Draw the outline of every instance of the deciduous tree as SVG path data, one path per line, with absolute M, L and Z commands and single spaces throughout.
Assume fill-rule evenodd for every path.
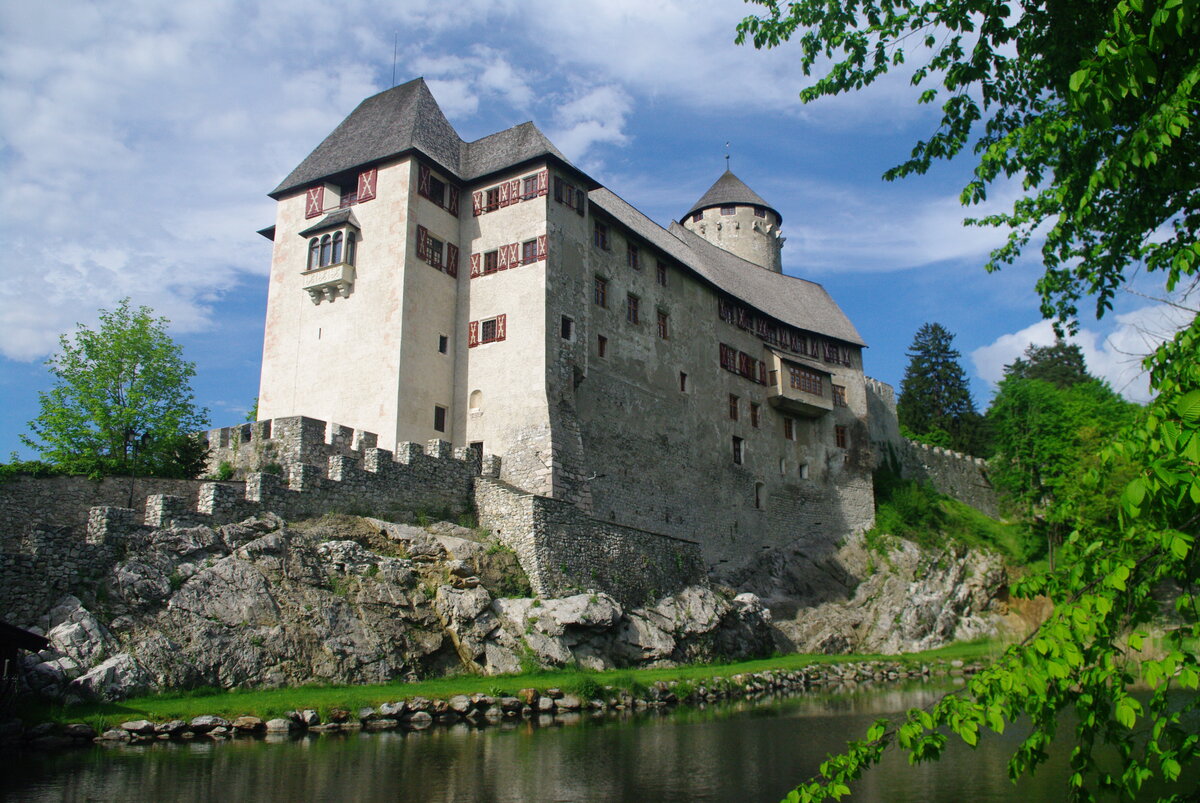
M 62 335 L 59 352 L 46 362 L 56 379 L 53 389 L 40 394 L 40 414 L 28 424 L 33 436 L 23 436 L 24 442 L 40 451 L 43 459 L 69 472 L 92 475 L 133 474 L 194 477 L 203 466 L 204 445 L 194 434 L 207 425 L 207 411 L 196 409 L 189 380 L 195 375 L 194 364 L 183 359 L 181 348 L 165 332 L 166 318 L 156 318 L 147 306 L 132 310 L 126 298 L 113 311 L 101 310 L 97 329 L 79 325 L 73 336 Z

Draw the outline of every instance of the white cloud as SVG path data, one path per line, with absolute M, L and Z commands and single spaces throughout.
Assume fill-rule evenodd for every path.
M 1107 333 L 1089 328 L 1081 328 L 1078 334 L 1066 339 L 1080 346 L 1088 371 L 1094 376 L 1107 380 L 1114 389 L 1130 400 L 1144 403 L 1150 399 L 1148 379 L 1141 365 L 1143 358 L 1190 321 L 1194 314 L 1166 304 L 1157 304 L 1139 308 L 1116 316 Z M 977 375 L 995 386 L 1003 377 L 1003 368 L 1022 356 L 1028 345 L 1047 346 L 1056 342 L 1051 322 L 1043 320 L 1014 333 L 1002 335 L 990 344 L 976 349 L 970 354 Z
M 571 160 L 580 160 L 598 143 L 621 145 L 627 142 L 628 138 L 623 129 L 627 118 L 633 107 L 631 99 L 620 87 L 612 85 L 575 88 L 570 100 L 558 106 L 555 115 L 556 128 L 548 134 L 552 140 Z

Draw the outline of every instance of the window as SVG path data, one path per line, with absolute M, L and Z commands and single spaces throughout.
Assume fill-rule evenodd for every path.
M 438 342 L 438 352 L 444 354 L 448 353 L 448 336 L 444 335 L 439 335 Z
M 339 231 L 333 234 L 332 241 L 332 253 L 330 263 L 335 264 L 342 262 L 343 242 L 343 232 Z
M 560 324 L 560 334 L 562 339 L 570 341 L 573 340 L 573 320 L 567 316 L 562 316 Z
M 498 209 L 500 205 L 500 191 L 498 187 L 487 189 L 485 195 L 486 198 L 484 210 L 488 212 Z
M 661 261 L 657 261 L 656 268 L 656 280 L 659 286 L 667 287 L 668 282 L 668 269 L 666 264 Z
M 321 266 L 333 264 L 331 260 L 331 235 L 327 234 L 321 238 Z
M 744 440 L 736 436 L 732 436 L 732 441 L 733 463 L 737 465 L 742 465 L 744 461 Z
M 594 280 L 594 302 L 598 307 L 607 308 L 608 281 L 605 278 L 597 276 Z
M 756 481 L 754 489 L 754 504 L 755 508 L 761 510 L 765 508 L 766 500 L 766 491 L 764 483 Z
M 627 294 L 627 322 L 634 325 L 638 325 L 640 320 L 639 317 L 639 308 L 640 300 L 635 294 Z
M 483 274 L 489 274 L 497 272 L 498 268 L 498 251 L 492 251 L 484 254 L 484 265 Z
M 608 339 L 602 335 L 597 335 L 597 356 L 605 359 L 607 350 Z
M 799 469 L 799 475 L 801 479 L 809 479 L 809 464 L 800 464 Z
M 703 211 L 698 211 L 692 214 L 692 222 L 700 222 L 703 218 Z
M 309 258 L 307 268 L 310 270 L 320 267 L 320 242 L 319 238 L 314 238 L 310 241 L 309 254 Z
M 784 417 L 784 433 L 785 439 L 792 441 L 796 440 L 796 424 L 794 419 L 790 417 Z
M 662 339 L 669 339 L 669 314 L 661 310 L 657 312 L 657 324 L 658 336 Z
M 835 427 L 835 441 L 838 448 L 847 448 L 848 442 L 848 431 L 846 426 L 839 425 Z
M 736 205 L 722 205 L 720 208 L 720 215 L 734 215 L 736 212 Z
M 438 432 L 446 432 L 446 417 L 447 409 L 444 407 L 435 405 L 434 410 L 434 429 Z
M 608 239 L 608 226 L 600 221 L 595 221 L 594 225 L 593 236 L 594 245 L 604 250 L 609 250 Z
M 789 383 L 792 388 L 817 395 L 822 395 L 822 378 L 819 374 L 797 367 L 789 366 Z
M 473 348 L 479 345 L 491 342 L 506 340 L 506 315 L 500 315 L 491 319 L 469 322 L 468 333 L 468 348 Z
M 728 415 L 730 420 L 735 421 L 739 420 L 740 400 L 738 396 L 731 393 L 728 398 Z
M 846 394 L 846 389 L 844 386 L 832 385 L 832 392 L 833 402 L 835 406 L 844 407 L 848 406 Z
M 569 208 L 573 208 L 580 216 L 584 216 L 584 192 L 560 178 L 555 178 L 554 196 L 555 200 L 564 204 Z
M 750 403 L 750 420 L 751 426 L 757 428 L 760 424 L 760 413 L 761 409 L 759 404 L 755 403 Z
M 431 266 L 440 268 L 443 264 L 444 243 L 429 235 L 426 240 L 426 260 Z
M 353 265 L 354 261 L 356 236 L 354 231 L 340 230 L 332 233 L 317 237 L 313 237 L 309 242 L 308 259 L 306 269 L 310 270 L 343 263 Z
M 526 265 L 536 262 L 538 258 L 537 250 L 537 239 L 527 241 L 522 244 L 522 253 L 521 264 Z
M 764 207 L 756 206 L 754 209 L 754 217 L 765 218 L 766 216 L 766 211 Z
M 524 178 L 523 183 L 522 195 L 521 196 L 522 200 L 528 200 L 537 196 L 539 191 L 539 180 L 536 174 L 535 175 Z
M 688 390 L 688 375 L 684 372 L 680 372 L 679 377 L 679 388 L 680 392 L 686 393 Z
M 446 186 L 444 182 L 431 175 L 429 178 L 429 191 L 427 197 L 436 205 L 444 207 Z
M 629 243 L 627 246 L 627 265 L 635 270 L 640 270 L 639 251 L 638 247 L 634 243 Z

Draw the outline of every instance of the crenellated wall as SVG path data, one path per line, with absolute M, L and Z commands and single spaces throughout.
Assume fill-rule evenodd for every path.
M 934 447 L 903 438 L 900 433 L 894 391 L 891 385 L 866 376 L 870 439 L 877 466 L 891 464 L 906 479 L 929 484 L 937 490 L 994 517 L 998 515 L 997 496 L 988 476 L 988 461 L 941 447 Z

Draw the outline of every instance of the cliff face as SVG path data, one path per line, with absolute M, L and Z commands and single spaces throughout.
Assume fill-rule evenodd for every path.
M 277 686 L 316 682 L 369 683 L 465 670 L 494 674 L 574 663 L 595 668 L 762 655 L 774 649 L 768 613 L 752 594 L 734 596 L 695 586 L 644 607 L 626 607 L 604 594 L 581 594 L 559 599 L 530 599 L 521 595 L 529 586 L 511 552 L 471 530 L 443 523 L 426 529 L 340 515 L 289 526 L 270 514 L 233 525 L 155 530 L 129 543 L 125 555 L 94 582 L 63 598 L 36 621 L 21 623 L 45 631 L 53 647 L 25 660 L 26 677 L 34 691 L 57 698 L 120 697 L 172 688 Z

